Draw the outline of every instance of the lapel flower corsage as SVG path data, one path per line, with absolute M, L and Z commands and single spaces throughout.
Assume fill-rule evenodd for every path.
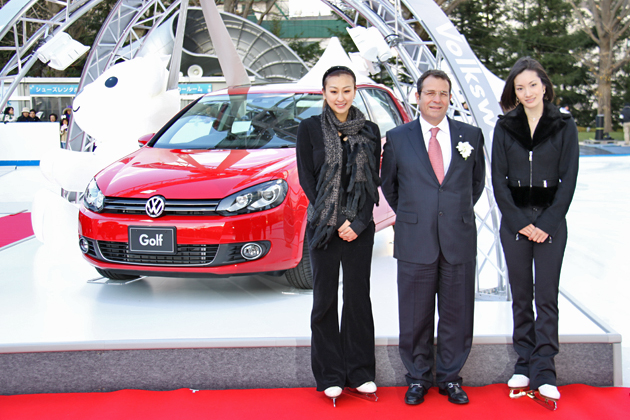
M 465 161 L 469 157 L 474 149 L 469 143 L 470 142 L 459 142 L 456 147 L 459 152 L 464 159 Z

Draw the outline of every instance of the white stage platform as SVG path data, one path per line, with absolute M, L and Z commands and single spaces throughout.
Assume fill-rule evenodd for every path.
M 82 260 L 78 247 L 61 253 L 32 239 L 0 249 L 0 353 L 24 353 L 114 350 L 300 347 L 310 345 L 309 317 L 312 297 L 311 293 L 290 288 L 282 277 L 257 276 L 211 279 L 146 278 L 127 285 L 92 284 L 88 281 L 99 277 L 95 270 Z M 627 213 L 630 203 L 626 185 L 630 170 L 630 156 L 582 157 L 578 189 L 569 217 L 569 240 L 561 282 L 560 313 L 561 343 L 602 343 L 611 345 L 615 370 L 614 385 L 630 386 L 630 346 L 620 346 L 621 334 L 630 334 L 630 285 L 624 264 L 629 247 L 625 241 L 630 230 Z M 372 292 L 377 346 L 396 346 L 398 342 L 396 282 L 396 264 L 392 256 L 393 229 L 387 229 L 376 234 L 372 274 Z M 0 216 L 30 209 L 30 200 L 38 188 L 50 188 L 35 168 L 0 168 Z M 475 311 L 475 345 L 493 344 L 506 345 L 511 342 L 511 308 L 509 302 L 477 301 Z M 621 352 L 626 356 L 623 379 L 621 372 Z

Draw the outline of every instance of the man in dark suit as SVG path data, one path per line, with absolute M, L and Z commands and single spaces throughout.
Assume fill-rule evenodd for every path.
M 405 396 L 405 403 L 413 405 L 423 402 L 425 394 L 433 384 L 435 295 L 437 295 L 439 318 L 437 340 L 436 380 L 440 394 L 447 395 L 450 402 L 458 404 L 468 403 L 468 398 L 461 386 L 462 378 L 458 375 L 470 352 L 473 334 L 474 294 L 476 255 L 476 227 L 473 207 L 483 191 L 485 182 L 485 168 L 482 133 L 480 129 L 445 117 L 451 98 L 451 81 L 442 70 L 429 70 L 418 79 L 416 96 L 420 111 L 419 119 L 388 131 L 382 163 L 382 192 L 397 216 L 393 256 L 398 260 L 399 323 L 400 331 L 399 348 L 402 360 L 408 372 L 406 378 L 409 387 Z

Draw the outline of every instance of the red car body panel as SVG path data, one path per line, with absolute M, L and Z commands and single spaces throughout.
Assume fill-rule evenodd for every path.
M 105 197 L 147 199 L 157 194 L 172 200 L 221 199 L 249 187 L 268 181 L 280 179 L 287 181 L 288 191 L 283 202 L 275 208 L 246 214 L 225 216 L 219 215 L 197 216 L 164 215 L 154 219 L 145 214 L 126 214 L 96 213 L 81 205 L 79 217 L 79 235 L 92 240 L 127 243 L 130 226 L 176 227 L 176 243 L 193 245 L 238 243 L 262 241 L 271 242 L 267 254 L 257 260 L 214 266 L 178 266 L 109 262 L 83 254 L 89 263 L 104 270 L 144 273 L 161 273 L 174 276 L 189 274 L 228 276 L 242 274 L 284 271 L 296 267 L 302 258 L 304 236 L 308 201 L 299 184 L 294 148 L 207 150 L 168 149 L 145 146 L 101 171 L 95 178 Z M 293 85 L 279 85 L 274 87 L 240 88 L 237 93 L 322 93 L 315 89 L 300 89 Z M 393 225 L 395 217 L 381 193 L 380 206 L 375 207 L 374 216 L 377 230 Z M 410 121 L 399 103 L 395 101 L 404 122 Z

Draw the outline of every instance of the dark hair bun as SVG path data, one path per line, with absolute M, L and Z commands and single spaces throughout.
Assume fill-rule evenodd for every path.
M 326 84 L 326 80 L 328 77 L 340 74 L 347 74 L 351 76 L 356 84 L 356 77 L 353 71 L 349 68 L 345 66 L 333 66 L 328 69 L 324 74 L 322 80 L 322 85 L 325 89 Z

